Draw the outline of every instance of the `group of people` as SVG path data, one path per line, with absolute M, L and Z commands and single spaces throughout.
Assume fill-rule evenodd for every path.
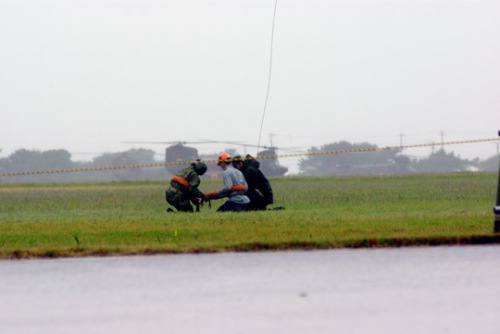
M 166 192 L 166 201 L 179 211 L 186 212 L 194 212 L 191 202 L 195 205 L 198 211 L 201 202 L 224 198 L 228 198 L 226 202 L 218 208 L 217 212 L 231 211 L 235 212 L 257 210 L 266 210 L 267 206 L 274 202 L 272 189 L 268 180 L 264 175 L 259 168 L 260 164 L 256 159 L 249 155 L 242 159 L 240 155 L 233 158 L 227 153 L 221 153 L 218 158 L 218 166 L 223 170 L 222 174 L 224 185 L 222 189 L 205 194 L 198 189 L 200 182 L 200 176 L 205 174 L 207 170 L 206 164 L 199 160 L 195 161 L 188 167 L 178 172 L 170 181 L 170 187 Z

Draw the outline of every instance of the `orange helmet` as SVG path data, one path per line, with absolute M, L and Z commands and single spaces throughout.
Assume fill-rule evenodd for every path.
M 224 152 L 218 156 L 218 164 L 216 165 L 220 166 L 222 162 L 228 163 L 231 162 L 231 158 L 230 155 Z

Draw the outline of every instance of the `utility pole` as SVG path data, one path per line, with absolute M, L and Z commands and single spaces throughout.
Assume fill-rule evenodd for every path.
M 403 140 L 404 134 L 401 133 L 399 136 L 400 136 L 400 149 L 401 151 L 400 153 L 402 156 L 403 152 Z
M 494 233 L 499 233 L 500 231 L 500 163 L 499 165 L 499 176 L 498 183 L 497 196 L 496 205 L 494 208 L 495 221 L 494 224 Z M 498 133 L 499 137 L 500 135 L 500 130 Z
M 270 147 L 273 147 L 273 136 L 275 136 L 275 134 L 271 133 L 269 134 L 270 138 Z
M 444 132 L 442 131 L 440 132 L 441 140 L 441 148 L 443 151 L 444 147 Z

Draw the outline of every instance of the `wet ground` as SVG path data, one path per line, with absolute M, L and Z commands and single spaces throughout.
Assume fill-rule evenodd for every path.
M 2 333 L 228 333 L 440 333 L 500 333 L 500 246 L 471 246 L 467 247 L 449 247 L 248 253 L 91 258 L 44 260 L 0 261 L 0 326 Z

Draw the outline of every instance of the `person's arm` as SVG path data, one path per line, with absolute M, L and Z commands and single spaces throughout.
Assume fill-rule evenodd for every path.
M 223 173 L 223 177 L 224 187 L 218 191 L 217 192 L 217 196 L 218 198 L 222 198 L 226 196 L 231 192 L 231 188 L 233 187 L 233 183 L 232 179 L 229 174 L 229 173 L 224 172 L 226 173 Z
M 249 188 L 251 184 L 252 185 L 252 189 L 247 189 L 255 191 L 255 186 L 257 183 L 256 174 L 256 170 L 253 168 L 248 168 L 248 169 L 245 175 L 245 180 L 247 183 L 247 184 Z
M 206 195 L 201 192 L 198 188 L 200 183 L 200 180 L 198 176 L 194 177 L 192 177 L 189 183 L 189 191 L 192 196 L 198 198 L 203 199 L 207 199 Z
M 225 197 L 229 194 L 233 185 L 233 184 L 232 180 L 230 176 L 227 172 L 223 172 L 222 176 L 223 176 L 224 187 L 218 191 L 214 191 L 210 193 L 207 193 L 206 196 L 212 199 L 216 199 Z
M 260 170 L 258 170 L 257 177 L 258 180 L 256 184 L 256 188 L 260 191 L 268 203 L 269 204 L 273 204 L 273 194 L 271 186 L 268 180 Z

